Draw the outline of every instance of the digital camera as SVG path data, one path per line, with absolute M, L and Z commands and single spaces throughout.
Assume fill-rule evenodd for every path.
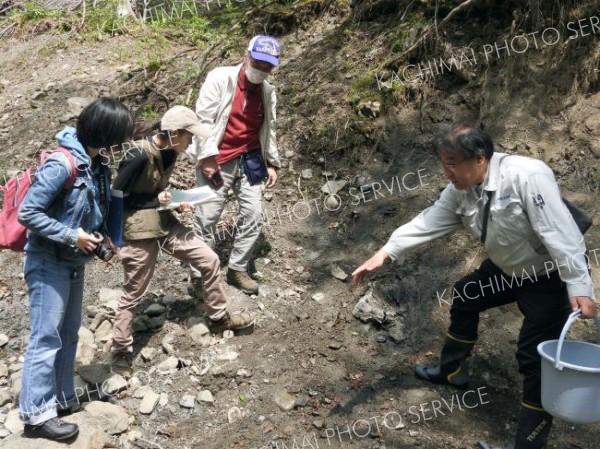
M 94 235 L 94 237 L 102 239 L 102 240 L 97 246 L 94 251 L 94 254 L 99 258 L 105 262 L 110 261 L 114 255 L 114 252 L 110 245 L 106 242 L 106 238 L 100 232 L 95 232 L 91 235 Z

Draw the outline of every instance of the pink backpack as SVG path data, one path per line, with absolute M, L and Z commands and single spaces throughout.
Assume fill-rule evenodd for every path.
M 38 167 L 42 165 L 46 159 L 53 151 L 44 151 L 40 157 L 40 162 L 38 166 L 32 166 L 8 180 L 5 185 L 0 186 L 0 193 L 3 194 L 2 205 L 0 212 L 0 249 L 8 249 L 19 252 L 23 252 L 27 239 L 27 229 L 18 222 L 18 214 L 19 208 L 27 192 L 31 186 Z M 70 151 L 63 147 L 59 147 L 54 151 L 65 154 L 70 164 L 71 176 L 63 188 L 67 190 L 73 186 L 77 176 L 77 170 L 74 157 Z

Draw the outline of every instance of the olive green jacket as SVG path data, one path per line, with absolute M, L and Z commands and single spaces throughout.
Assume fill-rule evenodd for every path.
M 159 211 L 153 207 L 149 209 L 126 209 L 124 216 L 124 239 L 129 240 L 137 240 L 162 237 L 168 234 L 170 228 L 178 221 L 170 210 Z M 159 148 L 148 140 L 140 140 L 135 142 L 132 151 L 144 151 L 148 156 L 148 160 L 137 180 L 133 186 L 130 193 L 135 194 L 152 194 L 156 195 L 165 190 L 168 185 L 170 176 L 174 169 L 175 163 L 165 170 Z

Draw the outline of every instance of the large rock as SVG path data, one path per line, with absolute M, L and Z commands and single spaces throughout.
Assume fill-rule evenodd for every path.
M 158 352 L 156 348 L 150 347 L 145 347 L 140 351 L 140 355 L 143 361 L 146 362 L 150 362 L 154 359 Z
M 8 343 L 9 339 L 7 335 L 4 334 L 0 334 L 0 348 L 4 346 Z
M 322 186 L 321 191 L 326 194 L 328 195 L 332 195 L 343 189 L 348 183 L 346 180 L 339 180 L 335 181 L 328 181 Z
M 92 365 L 80 366 L 77 371 L 79 375 L 88 383 L 93 385 L 96 384 L 100 385 L 113 374 L 111 371 L 110 366 L 106 364 L 96 364 Z
M 203 320 L 195 317 L 189 319 L 187 323 L 190 336 L 194 342 L 201 344 L 205 346 L 208 341 L 209 343 L 211 339 L 210 335 L 210 331 Z
M 337 265 L 335 265 L 331 267 L 330 272 L 332 276 L 339 280 L 344 281 L 348 278 L 348 274 L 342 269 Z
M 0 407 L 1 407 L 11 402 L 11 393 L 7 390 L 0 390 Z
M 84 391 L 76 390 L 78 395 L 87 396 L 89 401 L 92 398 L 104 398 L 115 394 L 127 388 L 127 381 L 121 376 L 111 371 L 110 366 L 103 364 L 94 364 L 96 365 L 81 366 L 78 370 L 79 376 L 88 384 L 84 386 Z
M 243 416 L 241 410 L 237 407 L 232 407 L 228 410 L 227 415 L 229 424 L 230 423 L 234 423 L 241 420 Z
M 203 390 L 197 395 L 196 400 L 199 402 L 210 403 L 214 403 L 214 398 L 212 394 L 209 390 Z
M 106 432 L 112 435 L 117 435 L 126 432 L 129 427 L 129 417 L 125 410 L 121 407 L 107 402 L 94 401 L 83 405 L 84 410 L 93 416 L 95 422 Z M 78 416 L 76 414 L 72 416 Z
M 138 411 L 142 414 L 151 414 L 155 408 L 159 401 L 160 395 L 152 391 L 148 391 L 144 396 L 143 400 L 142 400 Z
M 113 373 L 110 377 L 103 382 L 101 386 L 101 393 L 103 398 L 105 395 L 110 396 L 114 395 L 119 392 L 127 389 L 127 381 L 121 376 L 115 373 Z
M 13 374 L 11 382 L 12 382 L 11 389 L 11 393 L 13 398 L 18 398 L 20 394 L 21 390 L 22 381 L 21 372 L 18 372 Z
M 372 321 L 381 324 L 385 322 L 387 318 L 387 315 L 373 294 L 373 290 L 369 290 L 364 296 L 359 299 L 352 312 L 353 316 L 363 322 L 367 323 Z
M 9 411 L 7 415 L 6 419 L 4 423 L 4 427 L 14 434 L 20 433 L 23 429 L 23 423 L 19 417 L 19 413 L 17 409 L 12 409 L 14 410 Z
M 8 367 L 5 363 L 1 363 L 0 361 L 0 378 L 7 377 L 8 377 Z
M 162 362 L 156 367 L 159 374 L 164 374 L 172 372 L 178 368 L 179 364 L 179 360 L 177 357 L 171 356 Z
M 329 329 L 332 329 L 335 325 L 337 321 L 339 314 L 339 310 L 334 307 L 325 307 L 322 313 L 320 321 L 323 324 Z
M 138 399 L 143 399 L 148 394 L 154 391 L 152 389 L 149 385 L 144 385 L 136 388 L 134 390 L 132 394 L 132 397 Z
M 72 97 L 67 100 L 68 109 L 71 114 L 76 117 L 80 114 L 83 109 L 95 99 L 88 97 L 87 98 L 83 97 Z
M 120 297 L 122 293 L 120 289 L 110 289 L 105 287 L 101 287 L 99 294 L 99 300 L 98 302 L 101 307 L 111 310 L 116 311 Z
M 166 307 L 162 304 L 154 303 L 145 309 L 144 314 L 145 314 L 151 317 L 154 317 L 162 315 L 166 311 Z
M 296 401 L 296 397 L 290 394 L 284 390 L 276 391 L 273 397 L 273 401 L 281 410 L 285 411 L 289 411 L 293 409 L 295 405 Z
M 183 408 L 191 409 L 194 408 L 195 402 L 195 397 L 192 395 L 185 395 L 179 400 L 179 405 Z
M 104 320 L 97 329 L 95 333 L 95 339 L 96 343 L 105 343 L 112 339 L 112 325 L 109 320 Z
M 79 339 L 78 341 L 77 350 L 76 361 L 78 365 L 88 365 L 92 363 L 97 347 L 94 342 L 94 334 L 88 329 L 84 327 L 80 327 L 78 334 Z

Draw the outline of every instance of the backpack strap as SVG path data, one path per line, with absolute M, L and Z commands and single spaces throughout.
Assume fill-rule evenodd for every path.
M 66 184 L 64 185 L 64 189 L 67 190 L 73 187 L 77 177 L 77 168 L 75 163 L 75 159 L 72 153 L 67 149 L 63 147 L 58 147 L 52 151 L 46 151 L 42 152 L 40 159 L 41 165 L 45 160 L 51 153 L 58 152 L 64 155 L 69 163 L 70 177 Z

